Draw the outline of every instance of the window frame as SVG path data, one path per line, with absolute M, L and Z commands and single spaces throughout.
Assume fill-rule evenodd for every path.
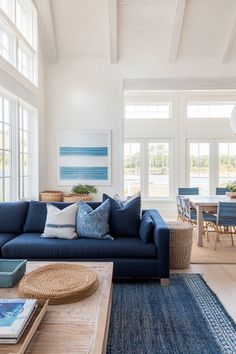
M 173 119 L 173 102 L 169 100 L 170 101 L 166 101 L 160 100 L 161 101 L 155 100 L 157 101 L 152 101 L 148 102 L 148 101 L 129 102 L 125 102 L 124 105 L 124 120 L 129 121 L 171 121 L 169 120 Z M 165 105 L 169 107 L 169 117 L 167 118 L 162 117 L 150 118 L 151 117 L 143 118 L 126 118 L 126 106 L 162 106 Z
M 36 86 L 38 86 L 38 71 L 37 73 L 38 65 L 38 33 L 37 24 L 38 20 L 37 11 L 32 1 L 30 1 L 30 5 L 32 8 L 35 23 L 32 27 L 32 45 L 28 40 L 21 32 L 16 25 L 16 19 L 11 19 L 0 7 L 0 21 L 1 19 L 3 29 L 12 33 L 13 37 L 13 44 L 12 57 L 13 57 L 12 61 L 9 61 L 2 56 L 0 56 L 1 58 L 16 69 L 23 77 Z M 22 73 L 19 68 L 19 63 L 18 54 L 20 43 L 22 43 L 25 50 L 31 54 L 32 58 L 31 67 L 32 75 L 30 78 Z M 14 4 L 17 2 L 14 0 Z
M 216 106 L 227 105 L 235 105 L 236 103 L 235 101 L 223 101 L 215 100 L 217 101 L 212 101 L 196 100 L 198 101 L 191 100 L 187 100 L 186 103 L 186 116 L 187 120 L 211 120 L 211 121 L 215 119 L 218 120 L 226 120 L 231 118 L 229 117 L 189 117 L 188 114 L 188 106 L 191 105 L 207 106 L 212 105 Z
M 11 128 L 10 132 L 11 140 L 11 181 L 11 196 L 10 200 L 21 200 L 34 198 L 38 198 L 38 152 L 37 147 L 38 141 L 37 137 L 38 123 L 38 118 L 37 109 L 31 106 L 25 102 L 9 93 L 10 94 L 5 93 L 5 90 L 0 89 L 0 96 L 9 100 L 12 104 L 11 109 Z M 20 187 L 20 145 L 19 147 L 20 139 L 19 118 L 20 116 L 20 107 L 24 107 L 25 109 L 29 110 L 30 117 L 29 124 L 29 139 L 28 143 L 29 147 L 29 164 L 28 168 L 29 178 L 29 194 L 26 198 L 21 198 Z M 3 196 L 4 198 L 4 191 Z
M 172 201 L 174 196 L 174 180 L 173 176 L 174 168 L 174 138 L 168 138 L 162 137 L 164 138 L 156 138 L 140 139 L 136 138 L 124 139 L 124 143 L 140 143 L 140 189 L 143 201 Z M 168 143 L 168 147 L 169 175 L 169 196 L 165 197 L 153 197 L 149 196 L 149 147 L 148 149 L 150 143 Z M 123 193 L 124 191 L 124 172 L 123 174 Z

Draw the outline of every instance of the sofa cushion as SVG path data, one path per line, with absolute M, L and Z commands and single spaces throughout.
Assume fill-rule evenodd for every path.
M 157 254 L 156 246 L 152 243 L 145 244 L 138 238 L 117 238 L 112 241 L 110 240 L 82 239 L 75 239 L 71 240 L 59 239 L 46 239 L 42 238 L 40 233 L 25 233 L 18 236 L 14 239 L 3 246 L 2 251 L 3 258 L 49 259 L 82 258 L 156 258 Z
M 4 202 L 0 203 L 0 232 L 3 233 L 18 234 L 22 233 L 23 226 L 25 221 L 29 204 L 28 202 L 24 201 L 21 201 L 17 202 Z
M 148 212 L 145 212 L 145 213 L 142 218 L 140 226 L 139 233 L 141 239 L 144 243 L 153 242 L 153 238 L 154 224 L 153 220 Z
M 109 234 L 109 224 L 110 202 L 108 198 L 106 201 L 102 203 L 99 207 L 94 210 L 86 203 L 82 201 L 79 202 L 79 208 L 77 213 L 77 217 L 76 230 L 79 237 L 91 238 L 100 239 L 113 239 Z
M 109 220 L 110 232 L 111 235 L 117 237 L 139 237 L 140 218 L 141 202 L 141 198 L 139 194 L 136 198 L 131 198 L 124 204 L 121 203 L 105 194 L 103 194 L 103 201 L 110 199 L 110 216 Z
M 29 205 L 28 213 L 26 219 L 26 220 L 23 231 L 31 233 L 32 232 L 39 233 L 43 233 L 45 225 L 47 213 L 47 202 L 31 201 Z M 68 206 L 72 204 L 73 203 L 56 202 L 58 203 L 50 203 L 62 210 L 63 209 Z M 101 203 L 91 202 L 93 203 L 88 203 L 92 208 L 96 208 Z
M 16 237 L 16 235 L 14 234 L 4 233 L 0 233 L 0 256 L 1 254 L 1 249 L 4 244 Z
M 78 208 L 78 204 L 73 204 L 61 210 L 54 205 L 48 202 L 47 207 L 47 215 L 44 232 L 41 237 L 48 238 L 54 238 L 73 239 L 78 237 L 75 230 L 76 222 L 76 216 Z

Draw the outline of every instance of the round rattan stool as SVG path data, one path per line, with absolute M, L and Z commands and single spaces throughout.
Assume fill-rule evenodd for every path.
M 181 269 L 186 268 L 190 265 L 191 252 L 193 237 L 193 228 L 191 225 L 173 221 L 167 223 L 167 225 L 170 230 L 170 269 Z
M 80 301 L 94 293 L 98 286 L 97 276 L 94 271 L 87 267 L 75 264 L 61 263 L 56 263 L 41 267 L 31 272 L 23 277 L 19 284 L 18 293 L 20 297 L 29 298 L 35 298 L 40 302 L 49 299 L 49 304 L 52 305 L 63 304 Z

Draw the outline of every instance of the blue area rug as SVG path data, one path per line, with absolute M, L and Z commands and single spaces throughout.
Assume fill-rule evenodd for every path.
M 161 287 L 157 281 L 118 281 L 113 284 L 113 299 L 107 351 L 108 354 L 206 354 L 236 354 L 236 325 L 227 313 L 216 296 L 207 285 L 201 276 L 197 274 L 186 274 L 182 275 L 172 275 L 170 287 Z

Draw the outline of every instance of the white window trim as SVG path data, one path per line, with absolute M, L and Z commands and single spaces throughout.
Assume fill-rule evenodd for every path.
M 154 138 L 146 139 L 141 139 L 135 138 L 129 139 L 125 139 L 124 143 L 140 143 L 140 184 L 142 199 L 144 201 L 173 201 L 174 195 L 174 175 L 173 177 L 174 171 L 174 139 L 168 138 L 163 137 L 158 139 Z M 149 143 L 169 143 L 169 153 L 168 157 L 169 161 L 169 187 L 170 195 L 167 197 L 152 197 L 148 196 L 149 174 L 148 148 Z M 124 188 L 124 173 L 123 175 L 123 190 Z
M 0 58 L 0 69 L 7 72 L 11 76 L 19 82 L 25 86 L 31 87 L 31 91 L 35 92 L 33 87 L 33 91 L 31 86 L 38 88 L 38 60 L 37 49 L 38 47 L 36 35 L 34 33 L 34 40 L 36 44 L 36 50 L 28 41 L 18 29 L 14 23 L 0 7 L 0 16 L 3 20 L 13 33 L 16 38 L 16 51 L 14 54 L 15 57 L 13 61 L 13 64 L 4 59 L 1 55 Z M 26 47 L 30 50 L 34 56 L 32 75 L 33 73 L 32 81 L 22 74 L 18 69 L 18 55 L 19 39 L 23 42 Z M 36 14 L 38 13 L 35 7 L 32 2 L 32 5 L 35 10 Z M 25 85 L 25 81 L 32 85 Z M 15 76 L 16 72 L 18 74 Z
M 29 177 L 30 195 L 27 199 L 37 199 L 39 191 L 38 172 L 39 172 L 38 161 L 38 118 L 37 109 L 28 104 L 12 94 L 7 94 L 4 90 L 0 89 L 0 96 L 4 98 L 8 99 L 12 101 L 11 121 L 11 152 L 12 150 L 11 159 L 11 176 L 12 180 L 11 189 L 11 200 L 20 200 L 20 187 L 19 185 L 20 181 L 19 148 L 19 107 L 22 106 L 30 110 L 32 116 L 29 123 L 29 147 L 30 145 L 29 158 L 31 163 L 29 163 L 29 171 L 30 179 Z
M 219 144 L 222 143 L 235 143 L 235 140 L 229 138 L 217 139 L 211 138 L 213 139 L 199 139 L 196 138 L 192 139 L 186 139 L 186 144 L 185 142 L 186 150 L 185 148 L 186 153 L 186 157 L 185 157 L 187 169 L 186 174 L 186 183 L 185 183 L 187 187 L 190 187 L 190 148 L 190 143 L 209 143 L 209 194 L 211 195 L 215 195 L 216 187 L 219 187 Z

